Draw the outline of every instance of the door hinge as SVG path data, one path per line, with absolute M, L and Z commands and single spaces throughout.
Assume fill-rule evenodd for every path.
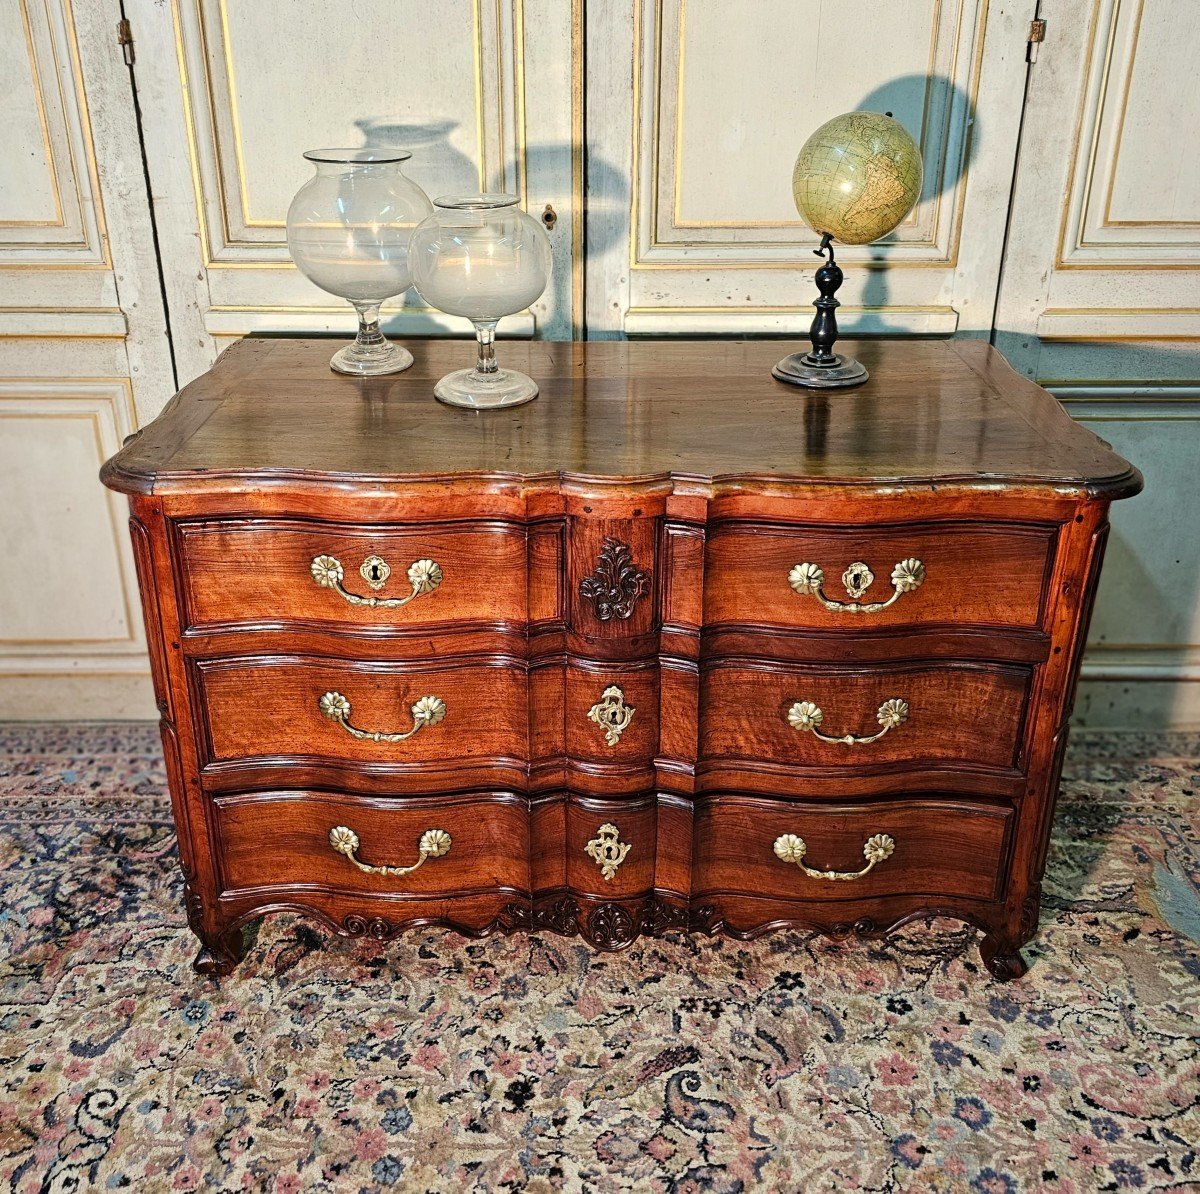
M 1031 63 L 1036 62 L 1038 54 L 1038 46 L 1045 40 L 1046 20 L 1038 18 L 1030 22 L 1027 40 L 1027 61 Z
M 133 66 L 134 58 L 133 37 L 130 22 L 126 19 L 121 19 L 117 25 L 117 43 L 122 47 L 125 64 L 129 66 Z

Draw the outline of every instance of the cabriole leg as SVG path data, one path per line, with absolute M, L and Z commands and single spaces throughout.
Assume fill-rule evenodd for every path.
M 989 973 L 999 981 L 1009 981 L 1021 978 L 1027 971 L 1028 965 L 1016 944 L 995 934 L 987 934 L 981 939 L 979 947 L 982 960 Z
M 194 971 L 207 977 L 224 977 L 229 975 L 243 956 L 245 947 L 243 929 L 239 927 L 225 929 L 215 934 L 200 933 L 201 947 L 192 963 Z

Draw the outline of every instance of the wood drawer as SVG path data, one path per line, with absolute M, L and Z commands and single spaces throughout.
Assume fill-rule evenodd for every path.
M 529 818 L 526 798 L 506 793 L 466 797 L 413 798 L 394 801 L 303 791 L 228 795 L 216 799 L 217 849 L 222 893 L 274 886 L 371 894 L 467 894 L 501 887 L 527 894 L 529 887 Z M 405 875 L 367 873 L 332 845 L 330 834 L 340 828 L 334 839 L 367 866 L 418 867 Z
M 1013 812 L 1009 806 L 949 798 L 926 797 L 848 805 L 786 804 L 747 797 L 719 795 L 700 799 L 696 809 L 693 901 L 721 893 L 800 900 L 833 901 L 885 895 L 957 896 L 989 900 L 1001 898 Z M 892 841 L 891 852 L 860 877 L 839 880 L 809 875 L 793 861 L 803 849 L 801 861 L 814 870 L 855 874 L 867 867 L 866 845 L 880 834 Z
M 518 661 L 390 663 L 311 657 L 253 657 L 197 661 L 194 666 L 204 722 L 208 764 L 227 765 L 256 760 L 287 764 L 332 762 L 393 775 L 437 766 L 441 773 L 465 772 L 505 760 L 524 766 L 528 749 L 528 705 L 526 672 Z M 401 741 L 374 740 L 375 733 L 409 735 Z
M 377 632 L 460 622 L 523 623 L 526 615 L 526 538 L 524 529 L 503 523 L 366 527 L 256 519 L 254 523 L 227 521 L 178 524 L 186 629 L 198 630 L 237 625 L 317 624 Z M 331 585 L 335 580 L 351 596 L 384 602 L 409 599 L 402 605 L 356 604 Z M 411 570 L 419 561 L 434 561 L 437 571 L 421 566 L 412 576 L 420 579 L 421 591 L 415 597 Z M 374 557 L 381 561 L 373 575 L 377 588 L 359 570 Z
M 1057 532 L 1057 527 L 954 524 L 906 524 L 860 528 L 792 527 L 728 522 L 709 531 L 705 578 L 705 623 L 862 632 L 897 626 L 961 625 L 1036 628 L 1041 625 L 1043 600 Z M 880 604 L 896 598 L 885 608 L 859 612 L 843 608 L 829 609 L 815 592 L 797 592 L 792 583 L 800 584 L 799 565 L 816 565 L 823 575 L 821 594 L 842 606 L 854 602 L 842 579 L 854 563 L 866 564 L 874 579 L 857 599 L 859 605 Z M 905 577 L 923 576 L 918 587 L 896 594 L 892 573 L 909 559 L 919 561 L 922 569 L 905 571 Z
M 701 766 L 719 761 L 760 762 L 796 769 L 874 769 L 890 765 L 959 764 L 1010 771 L 1018 765 L 1031 670 L 1025 667 L 975 663 L 881 664 L 866 668 L 811 667 L 722 660 L 708 662 L 701 675 Z M 875 741 L 824 741 L 817 733 L 836 739 L 848 735 Z

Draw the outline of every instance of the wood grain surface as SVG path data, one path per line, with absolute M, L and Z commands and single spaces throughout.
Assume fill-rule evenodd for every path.
M 790 387 L 770 377 L 771 365 L 798 346 L 776 342 L 717 342 L 700 349 L 686 342 L 507 343 L 505 362 L 537 379 L 541 396 L 525 407 L 483 415 L 442 406 L 431 395 L 435 380 L 463 363 L 461 342 L 420 341 L 411 345 L 416 364 L 403 374 L 373 379 L 346 378 L 329 371 L 330 340 L 248 339 L 235 344 L 105 468 L 106 483 L 128 491 L 161 493 L 206 482 L 223 485 L 240 473 L 273 484 L 300 477 L 484 479 L 554 477 L 727 479 L 753 477 L 848 482 L 955 480 L 981 485 L 1007 480 L 1084 485 L 1116 497 L 1137 487 L 1137 473 L 1033 384 L 1018 377 L 997 351 L 979 341 L 860 341 L 854 351 L 872 375 L 860 388 L 832 395 Z
M 191 926 L 202 942 L 195 968 L 219 976 L 237 963 L 247 922 L 283 908 L 309 913 L 339 933 L 387 938 L 413 925 L 443 925 L 474 936 L 525 929 L 580 935 L 600 949 L 623 949 L 639 936 L 687 929 L 747 938 L 788 926 L 872 937 L 921 915 L 952 914 L 982 929 L 981 957 L 997 979 L 1024 973 L 1020 947 L 1034 935 L 1067 724 L 1104 548 L 1109 502 L 1138 490 L 1141 475 L 979 342 L 896 342 L 858 346 L 872 379 L 848 394 L 808 394 L 770 379 L 779 343 L 506 344 L 506 361 L 538 378 L 542 396 L 524 408 L 480 416 L 434 403 L 431 382 L 461 361 L 461 343 L 414 344 L 415 367 L 396 377 L 356 381 L 328 371 L 329 342 L 249 340 L 237 344 L 104 468 L 105 482 L 131 495 L 133 537 Z M 313 557 L 336 556 L 350 592 L 368 593 L 359 565 L 373 553 L 393 568 L 381 596 L 403 595 L 410 562 L 431 557 L 443 567 L 442 586 L 401 608 L 356 606 L 311 579 Z M 861 560 L 875 575 L 861 602 L 887 600 L 893 566 L 912 556 L 926 567 L 923 585 L 875 612 L 832 610 L 787 583 L 794 564 L 819 564 L 829 600 L 849 600 L 841 573 Z M 425 828 L 447 829 L 454 849 L 407 876 L 367 875 L 328 846 L 334 824 L 353 827 L 367 863 L 408 865 Z M 349 724 L 366 731 L 407 731 L 419 696 L 444 699 L 447 717 L 397 744 L 355 737 L 320 713 L 318 699 L 329 690 L 350 700 Z M 771 846 L 783 832 L 803 836 L 812 868 L 858 871 L 870 835 L 891 834 L 896 851 L 859 880 L 826 881 L 777 858 Z M 792 703 L 818 704 L 829 736 L 876 734 L 878 706 L 892 697 L 908 701 L 909 719 L 871 744 L 826 743 L 788 724 Z M 619 688 L 634 717 L 613 743 L 589 714 L 608 688 Z M 609 879 L 587 850 L 605 823 L 630 847 Z

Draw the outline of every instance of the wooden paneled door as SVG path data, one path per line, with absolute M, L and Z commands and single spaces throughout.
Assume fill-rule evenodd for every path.
M 352 332 L 355 320 L 350 307 L 310 284 L 291 264 L 286 245 L 285 214 L 292 195 L 312 173 L 301 152 L 317 146 L 399 144 L 414 152 L 408 172 L 431 196 L 479 189 L 515 191 L 534 215 L 553 211 L 554 276 L 545 294 L 530 310 L 502 321 L 499 333 L 569 339 L 578 316 L 573 265 L 579 237 L 579 156 L 571 150 L 578 119 L 574 66 L 581 58 L 572 4 L 558 0 L 415 0 L 383 5 L 332 5 L 324 0 L 125 0 L 138 45 L 136 73 L 179 379 L 188 381 L 208 368 L 220 348 L 248 332 Z M 411 291 L 404 306 L 384 307 L 384 331 L 404 335 L 469 331 L 469 324 L 431 310 Z
M 290 197 L 309 173 L 300 153 L 312 145 L 400 142 L 412 148 L 411 175 L 432 194 L 482 187 L 516 191 L 534 215 L 552 209 L 555 271 L 544 298 L 500 327 L 503 333 L 544 338 L 801 334 L 811 322 L 815 241 L 792 208 L 789 171 L 800 143 L 826 117 L 859 106 L 892 111 L 921 142 L 927 183 L 915 213 L 880 245 L 843 249 L 842 329 L 865 334 L 987 337 L 1146 472 L 1147 494 L 1118 509 L 1080 694 L 1080 713 L 1091 724 L 1200 725 L 1200 537 L 1200 494 L 1193 477 L 1200 430 L 1200 179 L 1191 131 L 1200 119 L 1200 7 L 1161 0 L 683 0 L 407 0 L 402 4 L 334 7 L 322 0 L 11 0 L 0 14 L 0 63 L 5 119 L 0 125 L 0 489 L 0 716 L 104 716 L 153 712 L 122 509 L 96 482 L 98 463 L 233 340 L 250 332 L 352 332 L 351 308 L 314 288 L 289 263 L 283 221 Z M 398 335 L 468 330 L 410 297 L 386 313 L 385 326 Z M 1027 42 L 1034 17 L 1046 22 L 1033 64 Z M 122 18 L 132 27 L 133 48 L 118 43 Z
M 625 4 L 589 6 L 587 32 L 588 326 L 591 336 L 674 333 L 755 334 L 806 331 L 812 317 L 815 236 L 799 221 L 791 196 L 791 169 L 800 145 L 820 123 L 855 107 L 892 112 L 922 147 L 926 174 L 922 197 L 912 215 L 884 243 L 838 250 L 846 272 L 839 318 L 846 331 L 985 336 L 991 329 L 1026 76 L 1026 46 L 1035 0 L 1001 4 L 977 0 L 775 0 L 733 5 L 726 0 L 632 0 Z
M 155 416 L 174 388 L 129 72 L 117 35 L 119 0 L 11 0 L 0 6 L 0 75 L 4 94 L 0 138 L 0 546 L 0 718 L 148 716 L 154 712 L 124 504 L 100 486 L 98 467 L 137 426 Z
M 1195 477 L 1200 451 L 1200 157 L 1194 143 L 1200 120 L 1200 77 L 1195 66 L 1200 39 L 1200 5 L 1161 0 L 1041 0 L 1047 35 L 1031 73 L 994 341 L 1016 367 L 1055 393 L 1070 412 L 1142 468 L 1146 492 L 1115 511 L 1104 582 L 1100 590 L 1076 713 L 1084 723 L 1134 725 L 1147 729 L 1200 725 L 1200 489 Z

